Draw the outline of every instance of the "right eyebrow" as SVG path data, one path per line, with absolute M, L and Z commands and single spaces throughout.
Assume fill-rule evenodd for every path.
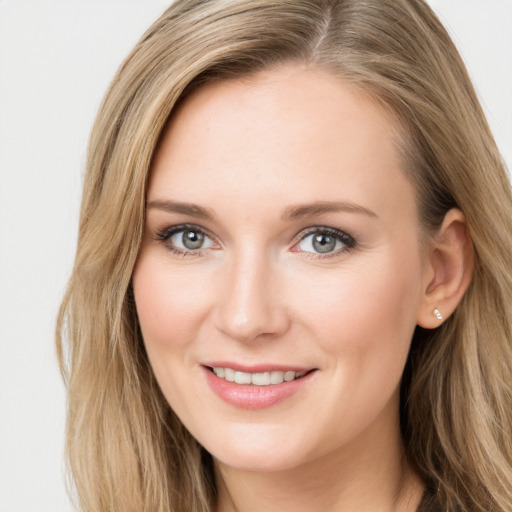
M 186 203 L 167 200 L 153 200 L 147 204 L 147 209 L 156 209 L 166 211 L 172 213 L 178 213 L 194 217 L 205 220 L 214 220 L 214 215 L 213 211 L 192 203 Z

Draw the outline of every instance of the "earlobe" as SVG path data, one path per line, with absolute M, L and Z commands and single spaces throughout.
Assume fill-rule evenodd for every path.
M 446 214 L 439 232 L 431 242 L 427 258 L 425 272 L 424 294 L 418 312 L 417 322 L 419 326 L 429 329 L 436 328 L 448 317 L 453 313 L 467 289 L 471 280 L 473 269 L 473 258 L 472 245 L 464 215 L 459 209 L 452 209 Z

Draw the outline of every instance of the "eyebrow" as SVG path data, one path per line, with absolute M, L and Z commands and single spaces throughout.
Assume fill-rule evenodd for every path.
M 341 212 L 363 214 L 374 218 L 378 217 L 376 213 L 362 206 L 347 202 L 315 202 L 315 203 L 292 206 L 286 208 L 281 218 L 284 221 L 290 221 L 300 219 L 309 216 L 314 216 L 334 212 Z M 172 213 L 178 213 L 194 217 L 205 220 L 213 220 L 215 216 L 213 211 L 192 203 L 186 203 L 167 200 L 154 200 L 148 203 L 147 209 L 156 209 L 166 211 Z
M 149 202 L 147 206 L 148 209 L 156 209 L 166 211 L 172 213 L 178 213 L 194 217 L 205 220 L 214 220 L 213 210 L 207 209 L 195 204 L 189 203 L 178 202 L 167 200 L 154 200 Z
M 293 206 L 287 207 L 282 216 L 282 220 L 287 221 L 303 218 L 309 216 L 314 216 L 334 212 L 341 212 L 363 214 L 374 218 L 378 217 L 376 213 L 362 206 L 347 202 L 317 202 L 315 203 Z

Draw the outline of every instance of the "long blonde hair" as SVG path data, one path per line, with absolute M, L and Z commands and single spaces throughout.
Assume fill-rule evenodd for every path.
M 158 512 L 211 511 L 216 500 L 211 457 L 198 445 L 171 410 L 157 386 L 144 349 L 134 305 L 130 282 L 144 227 L 146 183 L 153 153 L 168 119 L 179 100 L 206 82 L 239 77 L 287 62 L 299 62 L 325 69 L 359 86 L 380 101 L 399 121 L 404 133 L 402 148 L 405 170 L 416 187 L 423 227 L 430 233 L 438 228 L 447 210 L 455 206 L 464 211 L 474 249 L 475 270 L 471 286 L 454 314 L 438 330 L 416 330 L 402 384 L 401 425 L 407 456 L 445 511 L 511 511 L 512 505 L 512 196 L 507 174 L 462 61 L 444 28 L 423 0 L 178 0 L 151 26 L 119 69 L 98 113 L 89 143 L 76 261 L 58 319 L 57 346 L 68 391 L 67 451 L 81 509 L 88 512 Z

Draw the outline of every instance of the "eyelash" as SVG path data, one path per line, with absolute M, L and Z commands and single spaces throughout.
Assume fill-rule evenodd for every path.
M 294 250 L 293 252 L 303 252 L 306 257 L 314 259 L 325 259 L 349 252 L 357 248 L 357 242 L 352 236 L 345 232 L 337 229 L 323 226 L 312 226 L 301 233 L 295 239 L 293 247 L 295 247 L 313 234 L 324 235 L 335 239 L 343 244 L 342 248 L 324 254 L 315 252 Z M 175 234 L 186 231 L 198 232 L 211 240 L 215 240 L 204 229 L 192 224 L 183 224 L 161 229 L 156 234 L 154 238 L 157 241 L 162 243 L 172 254 L 182 257 L 189 257 L 200 256 L 202 252 L 209 248 L 201 248 L 193 250 L 188 250 L 177 247 L 169 241 Z
M 203 229 L 196 225 L 190 224 L 181 224 L 183 225 L 178 225 L 161 229 L 156 233 L 155 240 L 156 240 L 164 244 L 167 249 L 174 255 L 182 257 L 190 257 L 199 256 L 204 249 L 188 250 L 179 248 L 170 242 L 171 238 L 176 234 L 181 232 L 190 231 L 200 233 L 212 240 L 214 239 Z
M 325 259 L 338 256 L 343 253 L 349 252 L 357 248 L 357 243 L 354 237 L 343 231 L 337 229 L 324 226 L 314 226 L 309 228 L 308 228 L 297 237 L 297 241 L 294 243 L 294 247 L 306 239 L 313 234 L 325 235 L 333 238 L 343 244 L 343 247 L 328 253 L 321 253 L 302 251 L 306 256 L 313 259 Z M 293 251 L 296 252 L 302 252 L 300 251 Z

